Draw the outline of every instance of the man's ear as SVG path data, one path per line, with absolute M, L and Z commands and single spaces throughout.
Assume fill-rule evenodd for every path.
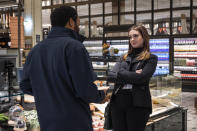
M 70 17 L 68 23 L 70 27 L 74 26 L 72 24 L 72 19 Z
M 69 18 L 69 19 L 65 27 L 70 29 L 74 30 L 75 24 L 72 18 Z
M 69 26 L 73 27 L 75 23 L 73 19 L 71 17 L 68 22 L 69 22 Z

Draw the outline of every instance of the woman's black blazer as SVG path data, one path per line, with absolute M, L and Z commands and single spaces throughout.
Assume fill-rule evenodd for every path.
M 115 65 L 113 69 L 111 69 L 113 70 L 108 72 L 108 76 L 107 80 L 110 82 L 114 82 L 115 83 L 115 87 L 114 90 L 118 88 L 116 87 L 122 86 L 125 84 L 132 84 L 133 86 L 132 91 L 133 105 L 136 107 L 142 107 L 149 108 L 151 113 L 152 111 L 152 103 L 150 91 L 149 86 L 149 81 L 156 69 L 158 59 L 156 55 L 151 54 L 149 59 L 145 60 L 138 60 L 135 58 L 132 59 L 129 55 L 126 59 L 127 60 L 123 60 L 122 57 L 120 59 Z M 142 73 L 138 74 L 136 72 L 137 69 L 142 69 Z

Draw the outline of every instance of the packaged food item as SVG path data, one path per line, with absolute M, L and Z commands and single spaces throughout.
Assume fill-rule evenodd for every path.
M 110 44 L 104 43 L 103 45 L 103 49 L 108 49 L 110 46 Z
M 99 130 L 98 126 L 97 128 L 93 128 L 93 131 L 99 131 Z
M 104 131 L 104 121 L 102 120 L 101 119 L 98 125 L 99 129 L 99 131 Z
M 19 117 L 19 118 L 16 119 L 16 123 L 14 127 L 14 130 L 26 130 L 26 123 L 24 119 Z
M 92 116 L 92 118 L 93 122 L 97 122 L 97 124 L 100 119 L 100 117 L 98 116 Z
M 103 55 L 105 55 L 109 53 L 109 50 L 108 49 L 104 49 L 103 51 Z
M 114 47 L 111 47 L 110 50 L 110 56 L 114 56 Z
M 18 105 L 14 105 L 16 106 L 12 106 L 9 110 L 9 114 L 10 120 L 15 121 L 20 117 L 23 115 L 23 110 L 22 106 Z
M 119 50 L 120 49 L 115 48 L 114 50 L 114 54 L 118 54 Z
M 92 124 L 94 131 L 96 130 L 97 131 L 104 131 L 104 118 L 102 118 L 102 117 L 97 115 L 93 115 L 92 117 L 93 123 Z M 95 113 L 95 112 L 94 111 L 94 113 Z

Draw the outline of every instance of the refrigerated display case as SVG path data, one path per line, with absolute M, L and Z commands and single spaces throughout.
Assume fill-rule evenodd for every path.
M 83 43 L 85 47 L 89 53 L 89 56 L 102 56 L 102 51 L 103 47 L 102 49 L 102 42 L 103 44 L 102 40 L 87 40 L 83 42 Z
M 182 81 L 180 78 L 180 74 L 174 74 L 176 75 L 158 76 L 152 77 L 152 78 L 149 85 L 150 85 L 150 89 L 152 98 L 153 111 L 154 112 L 150 115 L 153 116 L 167 110 L 171 109 L 175 107 L 179 107 L 181 104 L 182 99 L 181 98 L 181 91 Z
M 162 130 L 169 131 L 176 131 L 180 130 L 185 131 L 187 130 L 187 120 L 186 122 L 187 114 L 187 110 L 182 107 L 181 108 L 182 99 L 181 90 L 182 84 L 182 80 L 180 79 L 181 75 L 176 72 L 172 75 L 162 76 L 157 76 L 152 78 L 150 82 L 150 88 L 152 99 L 153 112 L 152 113 L 146 127 L 146 131 Z
M 150 39 L 150 49 L 151 53 L 152 53 L 158 56 L 158 63 L 154 75 L 160 75 L 169 74 L 169 39 L 165 38 L 163 39 Z M 110 49 L 112 48 L 117 49 L 120 51 L 116 54 L 113 55 L 117 56 L 120 56 L 128 52 L 128 46 L 129 40 L 107 40 L 107 44 L 108 42 L 110 45 Z
M 18 84 L 18 77 L 15 75 L 17 74 L 16 70 L 17 60 L 17 56 L 15 55 L 0 55 L 0 112 L 6 111 L 15 101 L 15 97 L 23 95 L 23 94 L 20 90 Z
M 122 40 L 107 40 L 106 43 L 110 45 L 110 46 L 109 50 L 114 49 L 118 49 L 118 53 L 115 53 L 114 56 L 118 56 L 118 57 L 122 55 L 127 53 L 128 51 L 128 46 L 129 40 L 124 40 L 126 39 Z
M 101 40 L 87 40 L 83 42 L 84 45 L 89 53 L 89 55 L 91 59 L 93 62 L 93 67 L 95 71 L 98 76 L 98 79 L 104 80 L 106 77 L 106 71 L 112 68 L 115 64 L 115 63 L 119 58 L 119 57 L 128 52 L 128 48 L 129 40 L 125 38 L 126 39 L 107 39 L 105 43 L 103 44 L 103 41 Z M 150 39 L 150 52 L 158 56 L 158 62 L 154 76 L 161 75 L 165 75 L 169 74 L 169 39 L 165 38 L 161 39 Z M 108 45 L 107 49 L 104 45 Z
M 197 38 L 174 38 L 174 70 L 176 71 L 180 71 L 181 73 L 181 77 L 183 81 L 183 84 L 182 89 L 186 91 L 197 91 L 197 87 L 196 89 L 197 83 L 197 47 Z
M 163 39 L 150 39 L 150 49 L 151 53 L 152 53 L 158 56 L 158 61 L 155 73 L 153 74 L 156 75 L 160 75 L 169 74 L 169 39 L 165 38 Z
M 106 77 L 107 64 L 102 61 L 101 61 L 97 58 L 101 58 L 101 60 L 103 56 L 102 49 L 103 51 L 102 44 L 102 40 L 87 40 L 83 42 L 83 43 L 89 54 L 90 58 L 94 58 L 97 60 L 91 59 L 94 70 L 97 75 L 98 79 L 100 78 L 104 78 L 105 75 Z

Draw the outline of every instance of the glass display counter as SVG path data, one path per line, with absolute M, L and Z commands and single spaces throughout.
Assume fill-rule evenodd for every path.
M 178 76 L 168 75 L 166 76 L 157 76 L 152 78 L 150 82 L 150 89 L 152 97 L 153 113 L 150 115 L 154 115 L 166 110 L 176 107 L 179 107 L 181 104 L 181 91 L 182 81 L 180 77 Z
M 150 84 L 150 90 L 152 98 L 152 102 L 153 110 L 152 115 L 151 113 L 149 121 L 147 124 L 146 131 L 150 131 L 161 130 L 165 129 L 165 131 L 176 131 L 180 130 L 185 131 L 187 126 L 187 110 L 182 107 L 181 106 L 182 99 L 181 95 L 181 91 L 182 83 L 180 72 L 179 74 L 178 72 L 173 75 L 168 75 L 156 76 L 151 79 Z M 93 115 L 94 120 L 96 116 L 101 118 L 97 118 L 97 119 L 101 124 L 103 119 L 104 122 L 104 112 L 105 106 L 108 104 L 104 103 L 106 104 L 93 104 L 96 109 L 93 113 Z

